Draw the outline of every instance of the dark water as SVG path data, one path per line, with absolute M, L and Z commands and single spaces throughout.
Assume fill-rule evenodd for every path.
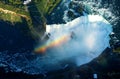
M 117 38 L 120 40 L 120 0 L 115 0 L 115 4 L 113 5 L 116 5 L 112 7 L 114 7 L 113 12 L 119 17 L 119 21 L 118 19 L 116 26 L 115 24 L 115 27 L 113 27 L 113 31 L 115 32 Z M 116 11 L 118 12 L 115 12 Z
M 8 50 L 6 51 L 9 51 L 11 54 L 14 50 L 14 53 L 18 53 L 16 52 L 21 51 L 21 53 L 26 53 L 27 50 L 32 51 L 33 49 L 34 43 L 32 39 L 21 32 L 20 29 L 16 28 L 14 27 L 16 26 L 13 26 L 4 22 L 1 21 L 0 24 L 0 52 Z M 65 12 L 62 12 L 66 9 L 65 7 L 61 7 L 60 9 L 58 8 L 53 11 L 53 12 L 54 13 L 49 16 L 47 16 L 47 22 L 48 24 L 52 24 L 57 23 L 55 24 L 60 23 L 64 23 L 63 19 L 60 17 L 63 17 L 63 13 Z M 111 7 L 113 8 L 113 13 L 118 16 L 120 16 L 120 0 L 106 0 L 102 2 L 104 3 L 103 4 L 107 3 L 109 4 L 115 2 L 114 6 L 115 5 L 116 6 Z M 113 28 L 116 35 L 119 40 L 120 40 L 120 20 L 118 20 L 117 25 L 116 24 Z M 30 57 L 28 53 L 28 58 L 30 58 Z M 118 11 L 118 13 L 115 12 Z

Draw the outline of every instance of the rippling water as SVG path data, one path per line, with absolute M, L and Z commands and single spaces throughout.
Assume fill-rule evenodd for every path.
M 18 52 L 14 51 L 14 53 L 10 54 L 11 52 L 9 50 L 1 51 L 0 54 L 0 66 L 2 66 L 6 67 L 6 71 L 9 71 L 9 68 L 12 71 L 17 72 L 24 71 L 26 73 L 32 74 L 45 73 L 46 71 L 58 69 L 63 68 L 66 66 L 66 62 L 65 64 L 62 64 L 61 60 L 59 60 L 59 58 L 67 56 L 67 53 L 66 56 L 63 53 L 63 56 L 62 55 L 61 53 L 59 54 L 55 53 L 57 52 L 52 52 L 55 50 L 48 50 L 48 52 L 43 55 L 36 55 L 30 51 L 25 51 L 25 53 L 23 48 L 22 50 L 16 51 Z M 113 27 L 115 33 L 117 33 L 118 38 L 119 36 L 118 32 L 119 33 L 120 33 L 118 29 L 119 27 L 119 0 L 75 0 L 78 1 L 77 4 L 82 4 L 82 5 L 84 8 L 85 9 L 83 13 L 84 15 L 87 14 L 94 14 L 103 16 Z M 69 18 L 66 13 L 68 10 L 72 10 L 74 12 L 72 13 L 79 14 L 73 10 L 75 9 L 73 9 L 69 8 L 68 5 L 70 2 L 70 0 L 63 0 L 63 4 L 62 2 L 53 12 L 49 17 L 48 15 L 48 24 L 59 24 L 64 23 L 64 24 L 73 20 Z M 74 19 L 81 16 L 82 15 L 77 15 Z M 83 61 L 84 57 L 80 59 Z M 73 59 L 71 58 L 68 60 L 70 61 Z M 55 49 L 58 51 L 61 49 Z M 78 60 L 80 60 L 79 57 Z M 68 52 L 70 52 L 69 50 Z M 58 57 L 60 56 L 62 57 Z M 84 64 L 83 62 L 82 64 Z M 69 56 L 69 53 L 68 54 Z

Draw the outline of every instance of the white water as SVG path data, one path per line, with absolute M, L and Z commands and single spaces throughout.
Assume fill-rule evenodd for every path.
M 97 15 L 93 15 L 83 16 L 76 19 L 72 21 L 64 14 L 64 19 L 66 23 L 67 24 L 59 24 L 47 25 L 47 27 L 53 28 L 51 29 L 47 29 L 47 33 L 51 33 L 52 37 L 48 40 L 48 42 L 52 41 L 64 33 L 71 34 L 71 32 L 74 32 L 73 38 L 65 43 L 66 44 L 62 44 L 62 46 L 52 48 L 48 50 L 47 51 L 45 56 L 39 56 L 34 59 L 30 59 L 28 58 L 23 54 L 19 53 L 19 52 L 13 55 L 8 55 L 9 53 L 9 51 L 4 52 L 0 52 L 0 61 L 7 63 L 12 70 L 16 72 L 23 71 L 30 74 L 35 74 L 42 73 L 46 71 L 51 70 L 62 68 L 61 63 L 58 63 L 61 61 L 65 59 L 74 59 L 74 62 L 79 66 L 86 63 L 90 61 L 101 54 L 102 51 L 107 47 L 109 47 L 109 35 L 112 31 L 112 27 L 110 23 L 108 23 L 110 22 L 114 22 L 116 20 L 116 16 L 111 12 L 110 7 L 109 8 L 105 8 L 105 7 L 100 8 L 101 4 L 101 0 L 99 3 L 96 3 L 92 0 L 80 0 L 79 2 L 84 4 L 87 8 L 93 11 L 92 15 L 97 13 Z M 104 16 L 107 11 L 107 14 L 112 18 L 108 21 L 107 21 L 101 16 Z M 54 27 L 59 27 L 59 29 L 55 29 Z M 7 66 L 3 64 L 5 63 L 1 64 L 0 65 L 5 66 Z M 29 55 L 29 52 L 25 52 L 28 53 Z M 67 0 L 69 1 L 71 0 Z M 67 4 L 69 3 L 65 3 Z M 67 6 L 69 5 L 65 5 Z M 86 6 L 87 5 L 89 6 Z
M 55 52 L 57 57 L 57 58 L 55 57 L 53 58 L 63 60 L 68 58 L 76 56 L 76 61 L 75 61 L 77 65 L 81 65 L 86 63 L 90 61 L 94 58 L 100 55 L 105 48 L 109 47 L 109 39 L 110 41 L 109 35 L 112 31 L 112 27 L 110 23 L 107 21 L 101 16 L 97 15 L 86 15 L 88 16 L 83 16 L 76 19 L 72 21 L 65 24 L 59 24 L 47 25 L 46 28 L 46 32 L 51 34 L 49 39 L 48 42 L 51 42 L 58 38 L 62 35 L 68 34 L 68 35 L 72 33 L 75 34 L 72 37 L 71 39 L 62 45 L 58 47 L 54 48 L 55 49 L 51 52 Z
M 0 52 L 0 61 L 5 62 L 2 64 L 0 64 L 0 66 L 5 66 L 5 68 L 8 64 L 9 66 L 12 70 L 12 71 L 17 72 L 24 71 L 25 73 L 34 74 L 44 73 L 47 71 L 49 71 L 63 68 L 69 65 L 70 64 L 65 63 L 64 60 L 68 60 L 74 62 L 78 66 L 87 63 L 92 60 L 96 57 L 100 55 L 103 50 L 107 47 L 109 47 L 109 35 L 112 31 L 112 27 L 102 16 L 96 15 L 90 15 L 86 16 L 80 17 L 72 21 L 65 24 L 59 24 L 47 25 L 47 30 L 46 32 L 51 34 L 52 37 L 46 42 L 50 42 L 59 37 L 60 35 L 65 34 L 71 34 L 72 31 L 73 33 L 72 39 L 70 36 L 69 38 L 71 39 L 67 41 L 60 46 L 51 48 L 47 50 L 45 55 L 43 56 L 37 56 L 36 58 L 32 59 L 30 58 L 31 54 L 30 57 L 28 54 L 27 56 L 23 53 L 17 53 L 12 55 L 8 55 L 9 53 L 8 51 L 4 52 Z M 64 62 L 64 64 L 61 63 Z M 27 52 L 25 53 L 27 54 Z M 48 29 L 49 28 L 51 29 Z M 57 29 L 58 28 L 60 29 Z M 28 53 L 29 54 L 29 51 Z M 7 64 L 4 64 L 5 63 Z
M 66 23 L 67 22 L 71 20 L 67 15 L 68 10 L 70 10 L 71 10 L 71 8 L 68 7 L 67 4 L 69 4 L 71 1 L 77 5 L 81 5 L 84 9 L 84 11 L 88 12 L 88 13 L 96 15 L 100 15 L 104 17 L 106 20 L 107 18 L 107 21 L 114 25 L 118 24 L 117 23 L 117 19 L 118 21 L 120 17 L 119 16 L 115 16 L 117 15 L 113 13 L 117 13 L 117 14 L 120 12 L 115 11 L 113 7 L 117 7 L 116 6 L 114 2 L 116 1 L 112 0 L 110 2 L 112 3 L 108 3 L 106 2 L 105 4 L 101 3 L 105 1 L 103 0 L 75 0 L 77 1 L 73 0 L 68 0 L 65 4 L 67 7 L 68 9 L 67 8 L 65 12 L 64 10 L 64 15 L 63 19 Z M 75 13 L 73 8 L 72 10 L 73 10 L 74 13 L 77 14 L 79 13 Z

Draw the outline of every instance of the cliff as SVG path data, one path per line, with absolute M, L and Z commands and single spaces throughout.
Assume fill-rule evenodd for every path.
M 46 22 L 46 18 L 45 16 L 50 14 L 55 7 L 62 1 L 60 0 L 35 0 L 26 5 L 24 5 L 22 0 L 15 0 L 17 1 L 11 0 L 7 0 L 3 1 L 0 1 L 0 21 L 7 23 L 13 26 L 18 28 L 19 29 L 25 34 L 29 36 L 30 36 L 36 40 L 38 40 L 43 34 L 45 30 Z

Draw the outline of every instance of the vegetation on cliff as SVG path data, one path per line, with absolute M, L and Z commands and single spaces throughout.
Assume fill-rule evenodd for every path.
M 17 27 L 19 27 L 22 31 L 24 30 L 25 32 L 29 32 L 26 34 L 30 33 L 28 34 L 32 35 L 32 37 L 36 39 L 37 38 L 38 38 L 42 35 L 45 30 L 46 23 L 46 19 L 45 16 L 50 14 L 55 7 L 62 1 L 60 0 L 34 0 L 30 3 L 26 5 L 23 4 L 24 1 L 22 0 L 0 0 L 0 20 L 6 22 L 7 22 Z M 24 23 L 27 24 L 26 27 L 23 28 L 21 25 L 22 23 L 24 26 Z M 19 23 L 19 25 L 15 25 L 17 24 Z

